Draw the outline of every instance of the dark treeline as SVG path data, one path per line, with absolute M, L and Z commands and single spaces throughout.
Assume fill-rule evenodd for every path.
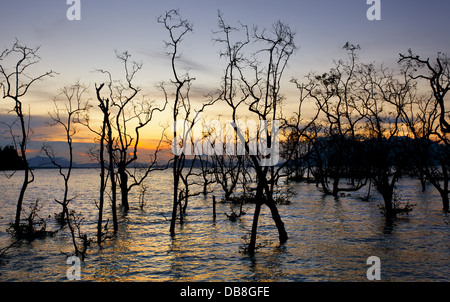
M 445 94 L 449 88 L 449 59 L 439 53 L 435 66 L 420 59 L 409 51 L 407 55 L 400 55 L 399 67 L 391 70 L 382 66 L 378 67 L 373 63 L 367 64 L 360 62 L 357 53 L 360 47 L 346 42 L 344 49 L 348 54 L 347 59 L 335 61 L 335 67 L 324 73 L 317 75 L 313 73 L 308 76 L 308 81 L 305 85 L 294 80 L 302 94 L 314 100 L 317 107 L 318 117 L 308 129 L 298 127 L 298 118 L 287 123 L 287 149 L 297 148 L 293 158 L 289 158 L 289 168 L 294 171 L 297 178 L 305 176 L 298 169 L 307 169 L 307 175 L 312 176 L 325 193 L 336 196 L 345 192 L 357 191 L 369 184 L 374 186 L 384 199 L 383 209 L 388 220 L 394 217 L 400 212 L 410 210 L 410 206 L 401 207 L 395 198 L 396 185 L 400 177 L 407 175 L 421 179 L 423 190 L 426 182 L 430 182 L 441 194 L 444 212 L 449 210 L 448 197 L 449 138 L 446 117 L 448 113 L 443 106 Z M 422 79 L 429 80 L 431 91 L 419 91 L 418 87 Z M 428 77 L 427 69 L 433 74 Z M 426 76 L 418 74 L 425 71 Z
M 116 52 L 117 61 L 123 66 L 123 75 L 114 75 L 103 69 L 96 70 L 105 80 L 94 84 L 94 100 L 87 97 L 88 86 L 79 82 L 62 88 L 54 99 L 54 108 L 50 110 L 51 125 L 63 128 L 67 144 L 68 167 L 59 166 L 52 147 L 44 144 L 42 150 L 59 170 L 65 184 L 64 196 L 55 201 L 63 207 L 58 216 L 62 226 L 67 226 L 71 233 L 76 254 L 84 257 L 89 244 L 94 241 L 100 244 L 110 236 L 107 226 L 111 219 L 114 233 L 119 231 L 118 212 L 130 211 L 129 191 L 140 190 L 139 208 L 145 207 L 145 196 L 151 194 L 144 180 L 155 170 L 170 169 L 173 177 L 169 234 L 176 237 L 177 223 L 182 225 L 192 196 L 214 194 L 213 199 L 222 195 L 224 202 L 240 203 L 239 211 L 227 216 L 233 220 L 243 215 L 242 204 L 251 201 L 255 207 L 250 236 L 245 250 L 250 254 L 255 253 L 259 214 L 263 206 L 268 206 L 282 245 L 289 238 L 278 209 L 280 203 L 288 203 L 289 194 L 280 190 L 280 181 L 312 181 L 325 193 L 339 198 L 344 193 L 368 189 L 368 199 L 372 188 L 383 197 L 383 213 L 389 221 L 399 214 L 410 211 L 412 207 L 400 203 L 396 195 L 396 186 L 400 178 L 405 176 L 418 178 L 424 191 L 429 183 L 441 194 L 444 212 L 449 210 L 449 113 L 445 108 L 446 94 L 450 88 L 450 60 L 440 52 L 434 61 L 422 58 L 409 51 L 399 57 L 398 66 L 391 69 L 371 63 L 362 63 L 358 56 L 359 46 L 347 42 L 343 48 L 344 59 L 335 60 L 331 70 L 310 73 L 305 79 L 292 79 L 291 84 L 297 88 L 298 95 L 294 100 L 283 94 L 285 71 L 290 59 L 296 53 L 295 34 L 288 25 L 280 21 L 265 30 L 243 24 L 229 25 L 219 11 L 218 25 L 213 34 L 214 45 L 220 48 L 218 57 L 223 69 L 220 85 L 200 102 L 192 102 L 191 89 L 196 80 L 185 69 L 180 58 L 183 42 L 193 30 L 193 25 L 174 9 L 160 16 L 157 23 L 167 30 L 166 54 L 170 62 L 167 67 L 172 73 L 171 78 L 157 86 L 163 98 L 154 102 L 143 94 L 135 79 L 143 67 L 142 63 L 131 61 L 129 52 Z M 27 162 L 27 144 L 30 138 L 30 114 L 22 110 L 22 99 L 39 80 L 56 74 L 52 71 L 32 77 L 27 68 L 39 62 L 38 48 L 29 48 L 17 42 L 0 55 L 0 72 L 3 97 L 9 102 L 18 119 L 11 125 L 5 125 L 15 145 L 1 149 L 1 169 L 24 169 L 24 181 L 17 203 L 16 217 L 13 227 L 19 237 L 24 223 L 21 218 L 22 204 L 27 187 L 35 178 Z M 71 207 L 70 179 L 73 162 L 73 142 L 79 129 L 83 127 L 91 132 L 97 147 L 89 150 L 92 160 L 99 163 L 99 194 L 95 201 L 98 211 L 97 230 L 95 241 L 83 232 L 81 211 Z M 139 158 L 142 131 L 163 112 L 170 109 L 172 127 L 162 126 L 159 144 L 150 158 Z M 228 112 L 220 112 L 231 116 L 231 132 L 226 134 L 236 145 L 229 150 L 222 144 L 224 137 L 216 134 L 216 126 L 200 119 L 202 113 L 218 103 L 227 105 Z M 203 124 L 202 143 L 215 151 L 213 155 L 191 155 L 175 152 L 170 160 L 162 166 L 158 161 L 164 144 L 171 144 L 176 151 L 198 143 L 191 134 L 199 123 Z M 242 119 L 252 119 L 259 122 L 265 121 L 272 126 L 257 130 L 258 137 L 269 150 L 275 150 L 279 140 L 279 162 L 273 153 L 255 152 L 248 130 L 238 126 Z M 296 107 L 286 116 L 282 109 L 287 105 Z M 105 217 L 105 208 L 110 204 L 112 217 Z M 100 123 L 94 123 L 93 115 L 100 118 Z

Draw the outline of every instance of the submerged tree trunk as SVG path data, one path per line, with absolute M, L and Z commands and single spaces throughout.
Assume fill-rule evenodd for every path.
M 27 149 L 27 145 L 28 135 L 27 127 L 25 123 L 24 116 L 22 112 L 22 103 L 16 98 L 16 103 L 15 110 L 19 119 L 21 127 L 22 138 L 20 142 L 21 158 L 22 162 L 24 166 L 24 178 L 18 199 L 17 204 L 15 220 L 14 227 L 16 231 L 20 230 L 20 223 L 22 208 L 23 201 L 26 189 L 30 183 L 34 180 L 32 176 L 31 180 L 29 178 L 30 173 L 33 176 L 28 164 L 26 153 Z
M 333 181 L 333 187 L 332 194 L 334 197 L 338 197 L 339 189 L 339 184 L 340 180 L 339 176 L 336 176 Z
M 279 235 L 279 240 L 280 244 L 284 244 L 288 239 L 288 236 L 286 231 L 285 226 L 282 220 L 277 207 L 272 197 L 271 199 L 266 201 L 268 203 L 266 203 L 270 210 L 271 210 L 272 218 L 274 221 L 278 231 Z
M 16 209 L 16 213 L 14 226 L 15 230 L 19 230 L 20 228 L 20 222 L 21 218 L 22 206 L 23 201 L 25 192 L 29 183 L 29 171 L 28 164 L 24 164 L 26 165 L 23 184 L 22 185 L 18 199 Z
M 97 233 L 97 240 L 98 244 L 100 244 L 102 240 L 102 232 L 103 210 L 104 201 L 105 187 L 105 173 L 104 150 L 104 138 L 105 132 L 103 126 L 102 134 L 102 138 L 100 139 L 100 143 L 99 158 L 101 167 L 100 176 L 100 192 L 98 209 L 99 213 L 98 212 Z
M 109 164 L 109 169 L 111 185 L 111 207 L 113 218 L 113 227 L 114 231 L 118 231 L 117 210 L 117 194 L 116 196 L 117 190 L 117 186 L 115 176 L 114 164 L 113 151 L 113 146 L 112 144 L 113 142 L 111 130 L 111 126 L 109 124 L 108 129 L 108 142 Z
M 442 200 L 443 206 L 443 211 L 445 212 L 449 212 L 449 194 L 448 190 L 446 191 L 442 190 L 441 193 Z
M 256 157 L 255 156 L 251 156 L 257 172 L 258 186 L 257 186 L 255 211 L 252 226 L 250 241 L 247 251 L 250 255 L 254 255 L 256 244 L 256 239 L 258 222 L 262 204 L 266 204 L 269 208 L 271 212 L 273 221 L 274 221 L 278 231 L 280 244 L 284 244 L 288 240 L 288 236 L 286 231 L 285 226 L 282 220 L 277 207 L 273 198 L 273 188 L 269 187 L 266 176 L 268 171 L 260 166 Z M 262 193 L 265 192 L 266 196 Z
M 443 205 L 443 208 L 444 212 L 449 212 L 449 175 L 448 171 L 447 166 L 444 165 L 442 169 L 444 178 L 443 181 L 444 181 L 444 185 L 443 192 L 441 193 Z
M 124 212 L 129 210 L 128 191 L 128 176 L 126 170 L 125 172 L 125 167 L 120 164 L 119 163 L 119 167 L 118 172 L 120 180 L 121 196 L 121 201 Z
M 274 200 L 269 188 L 268 185 L 261 182 L 258 186 L 256 196 L 256 202 L 250 238 L 250 240 L 247 251 L 250 255 L 254 254 L 256 247 L 256 242 L 258 222 L 261 209 L 263 203 L 267 205 L 271 212 L 273 221 L 274 221 L 278 231 L 280 244 L 284 244 L 288 240 L 288 236 L 286 231 L 285 226 L 282 220 L 277 207 Z M 267 195 L 265 198 L 263 195 L 263 188 L 264 186 Z
M 387 219 L 391 219 L 395 217 L 395 215 L 393 205 L 393 190 L 394 189 L 389 186 L 384 186 L 378 189 L 383 198 L 384 201 L 384 205 L 385 215 Z
M 258 191 L 261 191 L 261 193 L 257 192 L 256 197 L 256 202 L 255 209 L 253 217 L 252 227 L 250 237 L 250 241 L 247 248 L 247 251 L 249 255 L 254 255 L 256 248 L 257 231 L 259 218 L 262 204 L 261 199 L 262 201 L 263 195 L 262 197 L 262 190 L 258 189 Z
M 98 88 L 96 86 L 97 98 L 99 102 L 99 106 L 103 114 L 103 118 L 99 142 L 99 149 L 100 173 L 100 192 L 98 209 L 99 211 L 98 215 L 97 230 L 97 241 L 100 245 L 102 241 L 102 232 L 103 224 L 102 226 L 103 218 L 104 198 L 106 187 L 106 168 L 104 156 L 107 126 L 109 123 L 109 100 L 105 98 L 105 100 L 100 97 L 100 92 L 104 85 L 105 84 L 101 84 Z
M 432 184 L 440 194 L 442 199 L 443 209 L 444 212 L 449 212 L 449 193 L 448 178 L 445 178 L 445 176 L 443 181 L 444 183 L 442 188 L 440 184 L 438 183 L 440 182 L 434 179 L 430 179 L 430 181 Z

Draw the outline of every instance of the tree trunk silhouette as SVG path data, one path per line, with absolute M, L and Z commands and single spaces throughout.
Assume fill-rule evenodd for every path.
M 281 104 L 280 87 L 282 76 L 288 61 L 296 48 L 294 41 L 294 34 L 288 26 L 281 22 L 276 22 L 271 29 L 271 35 L 264 30 L 260 31 L 255 27 L 253 34 L 254 41 L 268 46 L 257 54 L 261 55 L 266 54 L 266 69 L 262 69 L 259 63 L 253 62 L 248 64 L 243 54 L 244 47 L 251 42 L 247 26 L 243 25 L 239 29 L 226 24 L 219 11 L 219 30 L 216 34 L 221 35 L 214 40 L 224 45 L 225 50 L 220 54 L 227 59 L 227 66 L 221 92 L 222 98 L 233 111 L 232 121 L 235 137 L 235 143 L 239 142 L 244 145 L 245 152 L 250 158 L 256 173 L 257 188 L 255 209 L 249 245 L 247 250 L 251 255 L 255 252 L 257 228 L 262 203 L 266 204 L 270 209 L 279 234 L 281 245 L 287 240 L 287 234 L 273 199 L 275 185 L 282 167 L 275 169 L 275 159 L 279 154 L 270 153 L 270 158 L 265 157 L 262 153 L 255 155 L 250 150 L 249 141 L 262 138 L 250 137 L 246 140 L 246 135 L 239 127 L 236 112 L 237 107 L 241 104 L 246 104 L 250 113 L 255 114 L 260 122 L 266 122 L 266 129 L 259 129 L 259 133 L 263 133 L 266 139 L 264 147 L 275 151 L 275 140 L 279 138 L 273 127 L 279 116 L 278 108 Z M 236 32 L 243 32 L 246 37 L 241 41 L 231 43 L 231 35 Z M 248 67 L 255 78 L 250 81 L 244 74 L 244 63 Z M 267 125 L 268 120 L 273 123 L 270 131 Z
M 390 186 L 383 183 L 376 186 L 381 195 L 382 195 L 384 203 L 384 208 L 385 214 L 388 219 L 394 218 L 395 216 L 393 204 L 393 188 Z
M 129 210 L 128 191 L 128 176 L 123 165 L 120 165 L 118 169 L 118 174 L 120 179 L 119 186 L 120 184 L 121 194 L 121 203 L 124 210 L 127 211 Z
M 81 249 L 77 241 L 77 236 L 75 229 L 77 222 L 72 220 L 72 216 L 75 221 L 75 214 L 69 212 L 69 204 L 73 198 L 69 198 L 69 181 L 71 176 L 73 165 L 73 138 L 77 131 L 75 128 L 74 124 L 79 123 L 79 119 L 80 115 L 85 114 L 89 107 L 88 102 L 82 101 L 84 95 L 88 88 L 78 82 L 71 86 L 64 87 L 61 94 L 64 95 L 66 103 L 63 110 L 58 104 L 56 97 L 54 100 L 54 112 L 49 114 L 52 120 L 51 126 L 62 126 L 65 131 L 66 141 L 68 149 L 69 160 L 69 166 L 64 172 L 64 168 L 56 162 L 54 151 L 50 145 L 44 145 L 42 149 L 50 160 L 54 166 L 58 168 L 60 174 L 64 180 L 64 192 L 62 201 L 54 199 L 54 200 L 63 207 L 61 220 L 62 225 L 66 224 L 69 228 L 76 255 L 84 257 L 85 253 L 85 250 Z M 65 116 L 60 116 L 62 112 Z
M 357 96 L 358 90 L 358 62 L 356 52 L 361 48 L 348 42 L 343 47 L 347 52 L 350 59 L 346 61 L 335 61 L 335 67 L 331 68 L 328 72 L 321 75 L 310 74 L 308 84 L 301 87 L 307 91 L 307 95 L 312 97 L 320 110 L 325 116 L 324 126 L 325 136 L 315 139 L 314 146 L 318 163 L 317 168 L 323 190 L 325 194 L 338 197 L 340 192 L 354 192 L 360 190 L 367 182 L 357 169 L 363 165 L 355 149 L 355 145 L 358 141 L 357 131 L 364 118 L 364 114 L 360 111 L 361 103 Z M 351 184 L 341 186 L 341 180 L 351 178 Z
M 257 193 L 255 209 L 253 217 L 252 227 L 250 235 L 250 241 L 247 248 L 247 252 L 251 255 L 255 255 L 257 237 L 257 233 L 258 223 L 259 218 L 261 209 L 261 198 Z
M 178 198 L 178 191 L 180 176 L 178 170 L 179 161 L 179 157 L 175 156 L 174 158 L 172 171 L 173 175 L 173 204 L 171 221 L 170 226 L 170 234 L 173 238 L 175 235 L 175 228 L 177 213 L 177 208 L 179 203 Z
M 107 141 L 108 164 L 108 170 L 111 186 L 111 206 L 113 221 L 113 229 L 115 232 L 118 230 L 117 209 L 117 189 L 116 176 L 114 164 L 114 140 L 111 123 L 109 119 L 109 109 L 106 109 L 108 113 L 105 113 L 107 118 L 104 122 L 106 123 L 107 130 L 106 143 Z
M 406 55 L 400 54 L 399 63 L 405 63 L 408 69 L 412 69 L 415 71 L 408 75 L 414 79 L 423 79 L 427 81 L 436 103 L 436 107 L 440 109 L 439 122 L 439 129 L 444 135 L 440 136 L 447 144 L 450 144 L 449 139 L 445 135 L 450 133 L 450 123 L 447 121 L 448 113 L 445 108 L 446 98 L 447 93 L 450 91 L 450 59 L 443 53 L 439 52 L 434 63 L 431 63 L 429 58 L 427 59 L 421 59 L 419 55 L 414 55 L 410 49 Z M 422 73 L 414 74 L 423 69 Z
M 158 23 L 162 24 L 168 32 L 170 39 L 165 42 L 167 54 L 170 57 L 172 74 L 173 78 L 171 82 L 175 89 L 172 105 L 173 110 L 172 114 L 173 130 L 172 150 L 174 155 L 172 164 L 173 184 L 173 195 L 172 214 L 170 226 L 170 236 L 175 237 L 175 227 L 178 207 L 182 205 L 179 197 L 180 183 L 185 163 L 185 155 L 192 155 L 190 149 L 192 142 L 191 132 L 195 124 L 199 122 L 198 118 L 205 108 L 215 103 L 213 99 L 203 102 L 202 107 L 194 112 L 196 113 L 191 117 L 192 110 L 190 98 L 190 93 L 191 85 L 195 78 L 191 78 L 188 73 L 181 75 L 178 70 L 177 61 L 179 58 L 179 50 L 180 44 L 185 35 L 193 31 L 193 25 L 181 17 L 178 10 L 170 10 L 158 18 Z M 165 85 L 161 83 L 160 88 L 164 93 L 166 102 L 168 102 L 168 95 Z M 179 133 L 177 125 L 181 121 L 182 130 Z M 186 196 L 182 197 L 187 201 L 189 196 L 188 192 L 184 192 Z M 180 213 L 183 213 L 183 209 L 180 209 Z
M 97 233 L 97 243 L 101 245 L 102 239 L 103 219 L 104 197 L 106 189 L 106 166 L 104 157 L 105 145 L 105 141 L 107 133 L 107 124 L 109 124 L 109 99 L 101 99 L 100 92 L 104 86 L 102 83 L 98 88 L 96 86 L 97 98 L 99 102 L 99 106 L 103 114 L 103 120 L 101 128 L 99 143 L 99 151 L 100 173 L 100 186 L 99 199 L 98 210 Z
M 153 103 L 143 99 L 137 102 L 136 97 L 141 90 L 133 84 L 135 76 L 142 68 L 142 63 L 138 63 L 134 61 L 130 62 L 131 55 L 126 51 L 121 53 L 116 51 L 116 57 L 123 65 L 125 76 L 125 85 L 119 81 L 114 81 L 110 72 L 102 70 L 98 71 L 108 76 L 107 89 L 107 98 L 109 107 L 105 109 L 108 114 L 108 119 L 104 121 L 107 128 L 107 149 L 109 156 L 109 171 L 111 184 L 112 196 L 112 204 L 114 215 L 116 211 L 116 202 L 117 180 L 119 184 L 122 208 L 125 212 L 129 210 L 129 193 L 133 187 L 141 185 L 157 163 L 157 154 L 160 150 L 161 140 L 156 149 L 144 173 L 139 173 L 131 171 L 131 166 L 137 161 L 138 157 L 141 130 L 150 123 L 156 111 L 162 112 L 166 109 L 167 101 L 160 107 L 154 106 Z M 117 230 L 117 225 L 115 217 L 114 229 Z M 102 98 L 99 94 L 98 98 Z

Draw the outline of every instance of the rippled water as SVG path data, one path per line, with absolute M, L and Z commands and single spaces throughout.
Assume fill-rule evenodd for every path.
M 236 222 L 229 221 L 223 213 L 230 213 L 230 206 L 226 204 L 217 204 L 218 217 L 214 223 L 212 216 L 212 196 L 192 198 L 188 207 L 186 221 L 182 226 L 177 226 L 175 240 L 169 236 L 169 219 L 171 212 L 171 173 L 162 171 L 153 173 L 147 182 L 149 187 L 146 197 L 147 204 L 142 212 L 137 205 L 138 192 L 131 192 L 131 211 L 120 216 L 119 234 L 100 246 L 93 244 L 82 267 L 82 280 L 113 281 L 366 281 L 367 261 L 368 256 L 378 256 L 381 260 L 381 278 L 386 281 L 450 281 L 450 263 L 449 217 L 441 212 L 442 205 L 439 195 L 431 185 L 424 194 L 415 180 L 403 178 L 398 187 L 402 200 L 418 205 L 408 217 L 399 219 L 391 226 L 387 225 L 377 206 L 383 202 L 375 192 L 370 202 L 362 202 L 365 191 L 337 199 L 322 194 L 314 184 L 291 183 L 289 187 L 299 194 L 292 201 L 292 205 L 280 205 L 279 209 L 290 238 L 286 244 L 279 248 L 277 232 L 267 208 L 263 207 L 259 227 L 259 243 L 264 244 L 252 258 L 239 251 L 244 243 L 243 236 L 249 234 L 252 220 L 253 205 L 244 206 L 249 213 Z M 60 231 L 53 236 L 28 242 L 23 240 L 0 259 L 0 281 L 66 281 L 67 255 L 73 252 L 67 231 Z M 98 171 L 92 169 L 74 170 L 71 182 L 72 193 L 77 196 L 70 206 L 85 216 L 84 229 L 94 238 L 97 213 L 94 201 L 98 196 Z M 53 200 L 62 196 L 63 183 L 56 170 L 36 170 L 36 180 L 28 189 L 26 199 L 28 203 L 38 198 L 43 206 L 40 216 L 47 219 L 47 228 L 53 230 L 58 229 L 52 215 L 62 209 Z M 19 191 L 22 174 L 18 172 L 10 179 L 0 175 L 0 249 L 14 242 L 6 230 L 14 218 L 16 198 Z

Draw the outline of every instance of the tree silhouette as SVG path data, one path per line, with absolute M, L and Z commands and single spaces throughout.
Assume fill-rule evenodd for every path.
M 315 145 L 316 157 L 318 164 L 318 177 L 325 193 L 337 197 L 340 192 L 359 191 L 366 183 L 364 177 L 358 173 L 357 167 L 362 163 L 357 161 L 358 149 L 357 143 L 359 139 L 358 129 L 364 117 L 359 110 L 358 98 L 355 96 L 358 61 L 356 52 L 360 49 L 359 45 L 354 45 L 348 42 L 342 47 L 348 52 L 349 60 L 345 61 L 340 60 L 335 62 L 335 66 L 327 73 L 320 75 L 310 74 L 310 84 L 304 87 L 315 101 L 318 107 L 325 116 L 324 128 L 326 135 L 326 139 L 316 140 Z M 340 186 L 341 179 L 350 177 L 352 178 L 352 186 Z M 331 189 L 329 185 L 328 176 L 331 180 Z
M 106 190 L 108 179 L 111 181 L 111 205 L 113 220 L 113 227 L 115 231 L 118 229 L 117 214 L 117 184 L 115 180 L 114 155 L 114 138 L 112 133 L 111 118 L 111 102 L 109 98 L 102 97 L 101 92 L 105 85 L 104 83 L 95 86 L 95 94 L 101 114 L 101 125 L 96 129 L 91 120 L 91 114 L 89 110 L 86 110 L 83 115 L 79 117 L 78 122 L 88 128 L 95 136 L 93 141 L 98 142 L 98 151 L 95 147 L 89 150 L 91 157 L 100 164 L 100 177 L 99 196 L 98 203 L 96 205 L 99 211 L 98 213 L 97 228 L 97 241 L 99 245 L 103 240 L 103 213 Z M 108 157 L 108 161 L 105 160 L 105 152 Z M 90 105 L 88 109 L 92 108 Z
M 236 105 L 244 102 L 248 107 L 248 111 L 256 116 L 258 120 L 273 123 L 277 122 L 282 99 L 280 91 L 282 77 L 289 59 L 295 50 L 294 34 L 288 26 L 280 21 L 275 23 L 270 30 L 254 28 L 252 39 L 261 46 L 261 50 L 255 53 L 253 61 L 243 60 L 240 47 L 246 46 L 246 42 L 231 43 L 230 36 L 232 27 L 225 24 L 219 13 L 219 31 L 223 37 L 217 41 L 222 41 L 225 46 L 225 53 L 229 63 L 225 75 L 225 83 L 229 83 L 229 86 L 225 85 L 224 93 L 226 103 L 235 112 Z M 251 150 L 249 142 L 258 138 L 254 137 L 247 138 L 238 125 L 238 121 L 234 115 L 232 125 L 235 129 L 236 141 L 244 145 L 245 152 L 250 158 L 256 173 L 256 183 L 255 208 L 249 244 L 246 249 L 249 254 L 255 254 L 258 222 L 262 204 L 266 204 L 269 208 L 278 231 L 280 244 L 287 242 L 288 236 L 274 200 L 274 189 L 282 167 L 275 169 L 275 154 L 268 155 L 261 152 L 256 156 Z M 278 138 L 275 128 L 266 126 L 265 129 L 259 129 L 258 133 L 262 134 L 259 139 L 265 138 L 264 147 L 275 149 L 274 140 Z M 237 86 L 242 91 L 241 95 L 237 96 L 231 85 L 234 85 L 233 74 L 237 74 L 240 82 Z M 246 62 L 245 67 L 237 63 L 241 61 Z M 264 63 L 260 63 L 257 59 L 258 55 Z
M 299 181 L 304 179 L 304 172 L 307 168 L 307 175 L 311 169 L 311 165 L 307 155 L 311 152 L 312 143 L 316 140 L 309 135 L 316 122 L 320 113 L 320 108 L 316 108 L 315 112 L 310 112 L 311 116 L 309 120 L 305 120 L 305 104 L 311 99 L 309 83 L 307 84 L 301 83 L 296 79 L 292 79 L 291 82 L 297 87 L 299 95 L 298 100 L 298 110 L 291 116 L 282 118 L 282 126 L 284 141 L 282 145 L 282 158 L 286 160 L 286 165 L 285 169 L 287 174 L 288 180 L 292 180 Z
M 124 66 L 125 76 L 125 83 L 119 82 L 114 82 L 110 73 L 106 71 L 101 71 L 109 76 L 109 81 L 107 86 L 111 109 L 116 109 L 114 115 L 110 116 L 111 131 L 111 135 L 116 134 L 109 141 L 112 156 L 109 163 L 117 166 L 117 175 L 119 179 L 119 185 L 121 192 L 121 203 L 124 210 L 128 212 L 129 208 L 128 194 L 133 187 L 141 184 L 152 170 L 157 161 L 157 153 L 160 148 L 159 144 L 144 174 L 139 176 L 131 172 L 132 165 L 137 161 L 141 130 L 152 121 L 155 112 L 160 112 L 164 111 L 168 102 L 165 100 L 164 104 L 160 107 L 155 106 L 152 102 L 144 100 L 138 102 L 136 99 L 141 89 L 132 84 L 137 73 L 142 67 L 142 63 L 130 62 L 129 60 L 131 56 L 128 52 L 116 53 L 117 58 L 121 61 Z M 129 182 L 131 176 L 132 183 Z
M 191 154 L 192 138 L 191 134 L 196 123 L 201 123 L 200 114 L 208 106 L 212 105 L 215 101 L 212 97 L 203 103 L 201 107 L 193 112 L 190 96 L 191 85 L 195 78 L 190 77 L 189 73 L 181 74 L 178 69 L 177 62 L 179 58 L 179 48 L 181 43 L 186 35 L 194 30 L 191 23 L 182 18 L 178 10 L 170 10 L 158 18 L 158 23 L 162 24 L 167 31 L 169 36 L 169 40 L 165 42 L 166 54 L 170 58 L 172 74 L 173 78 L 171 82 L 175 90 L 173 100 L 169 101 L 169 96 L 165 83 L 160 84 L 160 88 L 164 93 L 166 101 L 170 103 L 172 107 L 173 136 L 172 147 L 174 154 L 172 162 L 172 171 L 174 184 L 173 189 L 173 198 L 172 215 L 170 227 L 170 236 L 175 237 L 175 227 L 178 207 L 180 207 L 180 213 L 183 213 L 181 202 L 185 199 L 185 206 L 187 205 L 188 191 L 189 184 L 185 181 L 192 170 L 188 170 L 187 174 L 183 175 L 183 171 L 185 166 L 186 153 Z M 184 191 L 180 191 L 180 181 L 184 182 L 185 187 Z
M 103 118 L 100 135 L 99 159 L 101 166 L 100 176 L 101 176 L 100 186 L 99 213 L 97 225 L 97 241 L 100 245 L 102 241 L 103 229 L 103 218 L 104 198 L 108 176 L 111 184 L 111 203 L 113 219 L 113 226 L 114 230 L 118 230 L 117 213 L 117 195 L 116 193 L 117 189 L 114 164 L 114 138 L 112 133 L 111 118 L 111 100 L 108 98 L 104 98 L 101 96 L 101 92 L 104 87 L 104 82 L 96 88 L 97 101 L 99 102 L 99 107 L 102 113 Z M 109 162 L 108 167 L 106 167 L 106 162 L 104 157 L 105 143 Z M 108 174 L 105 173 L 107 169 Z
M 220 51 L 220 57 L 226 61 L 226 65 L 220 90 L 220 100 L 226 103 L 231 108 L 231 120 L 235 122 L 238 120 L 237 113 L 240 106 L 244 105 L 249 96 L 245 91 L 245 87 L 241 80 L 243 67 L 246 62 L 246 58 L 244 52 L 245 48 L 250 43 L 250 39 L 248 26 L 242 24 L 238 27 L 234 27 L 226 23 L 220 10 L 218 13 L 218 31 L 214 32 L 214 42 L 223 45 L 223 50 Z M 226 154 L 226 145 L 218 154 L 213 154 L 213 169 L 216 182 L 220 184 L 224 192 L 225 201 L 229 199 L 236 189 L 243 169 L 244 169 L 242 156 L 237 155 L 237 144 L 233 145 L 233 154 Z M 237 130 L 234 126 L 233 128 L 232 138 L 235 142 L 239 140 Z M 232 41 L 235 34 L 242 36 L 236 41 Z M 209 140 L 213 141 L 217 138 L 212 136 Z
M 412 140 L 412 147 L 411 158 L 414 169 L 413 173 L 420 178 L 422 186 L 422 191 L 425 191 L 427 181 L 431 183 L 440 194 L 442 199 L 444 212 L 449 212 L 449 171 L 450 167 L 449 146 L 441 139 L 446 135 L 436 136 L 435 134 L 437 130 L 440 118 L 440 110 L 436 105 L 433 97 L 425 95 L 421 97 L 417 97 L 412 100 L 399 109 L 402 113 L 404 122 L 408 129 Z
M 77 236 L 76 227 L 79 231 L 79 221 L 76 221 L 74 212 L 69 211 L 69 203 L 76 197 L 69 197 L 69 182 L 73 167 L 73 139 L 78 130 L 75 125 L 79 120 L 79 116 L 89 109 L 88 101 L 83 100 L 85 94 L 88 88 L 78 82 L 70 86 L 63 87 L 61 94 L 65 99 L 63 105 L 60 105 L 61 102 L 56 97 L 54 100 L 54 108 L 53 112 L 48 112 L 52 120 L 51 126 L 59 126 L 64 129 L 68 151 L 68 156 L 69 166 L 65 170 L 55 159 L 54 149 L 50 145 L 45 144 L 42 149 L 55 167 L 57 167 L 64 181 L 64 192 L 62 200 L 54 200 L 63 207 L 60 215 L 60 221 L 63 225 L 67 223 L 71 234 L 72 240 L 76 255 L 84 257 L 86 247 L 81 248 L 77 240 Z
M 384 211 L 387 219 L 389 220 L 395 217 L 398 211 L 401 211 L 394 202 L 394 194 L 397 182 L 406 170 L 408 159 L 409 149 L 403 138 L 399 137 L 402 130 L 402 109 L 414 97 L 413 93 L 414 85 L 409 79 L 405 77 L 404 73 L 397 76 L 385 68 L 376 69 L 372 64 L 362 64 L 360 70 L 360 84 L 359 97 L 362 102 L 362 110 L 367 121 L 365 130 L 367 138 L 365 145 L 366 168 L 368 166 L 370 176 L 378 192 L 382 195 L 384 202 Z
M 409 75 L 414 79 L 423 79 L 427 81 L 434 97 L 436 104 L 440 110 L 439 129 L 444 135 L 450 133 L 450 124 L 447 120 L 449 112 L 445 108 L 445 98 L 450 89 L 450 59 L 444 54 L 439 52 L 434 63 L 430 63 L 430 59 L 421 59 L 419 55 L 414 55 L 410 49 L 407 55 L 400 54 L 399 63 L 403 63 L 415 70 Z M 449 145 L 449 139 L 443 136 L 442 139 Z M 415 73 L 421 69 L 421 73 L 417 74 L 417 73 Z

